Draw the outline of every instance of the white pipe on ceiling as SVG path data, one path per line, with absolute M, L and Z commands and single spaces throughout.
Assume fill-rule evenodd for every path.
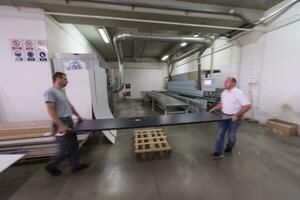
M 155 41 L 176 42 L 186 42 L 190 43 L 199 44 L 200 46 L 192 49 L 186 53 L 180 56 L 175 58 L 171 58 L 171 62 L 173 63 L 185 58 L 194 53 L 202 49 L 204 50 L 202 52 L 212 44 L 212 40 L 208 37 L 198 37 L 188 36 L 166 35 L 156 35 L 152 34 L 134 33 L 119 33 L 114 36 L 114 37 L 113 41 L 117 56 L 119 67 L 119 74 L 118 78 L 117 87 L 114 88 L 114 92 L 116 93 L 122 90 L 124 85 L 124 74 L 123 57 L 123 53 L 122 49 L 121 42 L 127 40 L 138 40 Z
M 254 29 L 252 28 L 246 28 L 230 27 L 226 26 L 208 25 L 201 24 L 187 23 L 178 22 L 164 21 L 149 20 L 143 19 L 136 19 L 120 17 L 113 17 L 107 16 L 93 15 L 77 14 L 69 13 L 53 12 L 45 11 L 45 14 L 57 16 L 77 17 L 86 18 L 97 19 L 116 20 L 124 21 L 137 22 L 149 23 L 162 24 L 175 25 L 182 26 L 197 27 L 208 28 L 228 30 L 247 31 L 251 31 Z

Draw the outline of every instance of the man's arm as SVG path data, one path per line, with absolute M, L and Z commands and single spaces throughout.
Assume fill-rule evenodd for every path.
M 214 112 L 214 111 L 222 109 L 222 104 L 220 101 L 218 104 L 208 111 L 210 112 Z
M 247 112 L 252 108 L 252 106 L 245 94 L 242 92 L 237 94 L 237 97 L 242 106 L 240 110 L 236 114 L 232 116 L 232 121 L 236 121 L 240 118 Z
M 252 106 L 250 103 L 249 105 L 245 105 L 241 107 L 240 111 L 236 113 L 236 114 L 232 116 L 232 121 L 236 121 L 241 117 L 252 108 Z
M 60 119 L 55 112 L 55 103 L 53 102 L 48 102 L 46 103 L 48 112 L 50 116 L 50 117 L 54 123 L 58 126 L 58 129 L 59 133 L 64 133 L 68 131 L 70 129 L 64 125 L 64 124 Z
M 82 122 L 83 120 L 83 119 L 76 110 L 74 106 L 70 103 L 71 109 L 73 114 L 78 118 L 78 122 Z

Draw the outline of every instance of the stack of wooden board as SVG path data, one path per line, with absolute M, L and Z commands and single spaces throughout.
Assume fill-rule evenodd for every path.
M 56 153 L 57 149 L 57 144 L 55 138 L 51 133 L 51 122 L 47 121 L 37 121 L 35 122 L 27 122 L 5 123 L 0 123 L 0 154 L 25 154 L 24 158 L 33 158 L 40 157 L 51 156 Z M 80 143 L 80 146 L 85 142 L 88 137 L 89 133 L 78 135 L 78 139 Z
M 136 130 L 134 131 L 135 149 L 135 153 L 137 158 L 141 157 L 142 155 L 146 156 L 151 157 L 156 154 L 163 154 L 167 156 L 169 156 L 171 152 L 171 148 L 167 141 L 167 137 L 164 132 L 163 129 L 144 129 L 140 130 Z

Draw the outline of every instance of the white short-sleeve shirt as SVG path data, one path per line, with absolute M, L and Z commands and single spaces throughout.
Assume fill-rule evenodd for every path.
M 228 115 L 233 115 L 240 111 L 241 107 L 246 105 L 250 105 L 250 103 L 248 99 L 243 92 L 243 91 L 237 88 L 234 88 L 230 90 L 224 90 L 221 95 L 222 111 L 224 113 Z

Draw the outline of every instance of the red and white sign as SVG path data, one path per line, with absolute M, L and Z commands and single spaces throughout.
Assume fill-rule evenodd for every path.
M 38 61 L 45 62 L 49 61 L 48 60 L 48 55 L 47 42 L 44 40 L 37 40 L 36 43 L 37 47 L 37 51 Z
M 36 57 L 36 48 L 35 41 L 33 40 L 23 40 L 24 47 L 25 51 L 24 49 L 26 61 L 32 62 L 37 60 Z
M 23 44 L 22 40 L 16 39 L 12 39 L 11 41 L 10 39 L 10 44 L 12 52 L 12 57 L 14 61 L 24 61 L 24 53 Z
M 22 40 L 13 39 L 15 40 L 11 40 L 11 46 L 12 50 L 23 50 Z
M 48 62 L 48 55 L 47 42 L 44 40 L 33 40 L 27 39 L 23 40 L 19 39 L 12 39 L 11 41 L 10 39 L 10 44 L 12 52 L 12 56 L 14 61 L 25 61 L 32 62 L 37 61 L 44 62 Z
M 33 52 L 34 48 L 34 41 L 30 40 L 24 40 L 25 50 L 32 50 Z

